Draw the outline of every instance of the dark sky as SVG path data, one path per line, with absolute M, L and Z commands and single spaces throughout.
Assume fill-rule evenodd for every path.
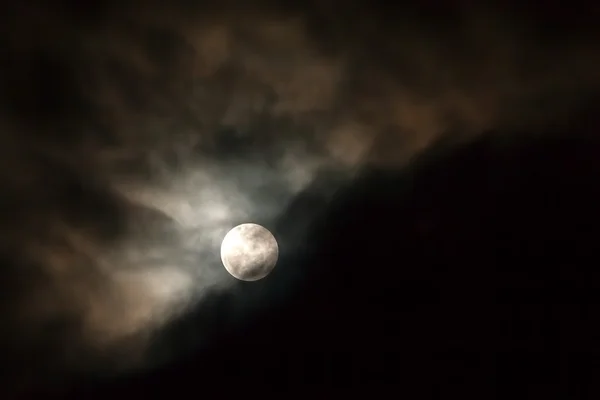
M 489 398 L 521 394 L 528 398 L 589 398 L 595 390 L 600 310 L 597 305 L 600 180 L 600 94 L 599 7 L 577 3 L 533 5 L 425 2 L 406 8 L 382 2 L 197 2 L 122 2 L 19 2 L 0 11 L 0 205 L 1 310 L 0 315 L 1 398 L 142 396 L 153 392 L 178 397 L 278 386 L 296 389 L 305 385 L 384 385 L 405 398 Z M 270 276 L 255 283 L 238 282 L 226 273 L 219 260 L 219 242 L 230 228 L 245 221 L 265 225 L 279 239 L 280 261 Z

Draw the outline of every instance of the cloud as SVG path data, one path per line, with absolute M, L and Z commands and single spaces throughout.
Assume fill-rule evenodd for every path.
M 196 305 L 212 286 L 227 290 L 227 279 L 216 256 L 220 239 L 232 225 L 250 220 L 274 225 L 294 197 L 310 185 L 320 171 L 336 167 L 350 172 L 369 164 L 389 168 L 401 168 L 445 134 L 464 141 L 489 129 L 524 130 L 566 123 L 584 95 L 599 90 L 598 54 L 590 37 L 565 37 L 565 42 L 536 40 L 537 27 L 514 23 L 515 17 L 483 9 L 457 12 L 455 28 L 436 21 L 420 21 L 411 10 L 390 20 L 377 19 L 369 9 L 327 11 L 320 7 L 311 12 L 252 10 L 241 11 L 201 10 L 180 6 L 126 6 L 117 13 L 107 6 L 94 15 L 77 16 L 42 5 L 16 9 L 12 32 L 7 48 L 14 63 L 6 65 L 5 93 L 0 151 L 0 181 L 9 222 L 1 229 L 4 250 L 17 260 L 7 273 L 20 275 L 30 268 L 42 277 L 15 294 L 20 327 L 31 332 L 48 322 L 65 317 L 77 321 L 64 329 L 64 337 L 75 338 L 93 361 L 95 353 L 121 347 L 144 354 L 145 340 L 132 347 L 131 338 L 145 338 Z M 32 334 L 24 349 L 41 338 Z M 87 24 L 74 23 L 81 17 Z

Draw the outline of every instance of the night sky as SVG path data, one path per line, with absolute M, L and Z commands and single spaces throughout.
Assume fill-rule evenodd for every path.
M 594 398 L 600 382 L 597 354 L 600 349 L 600 244 L 600 34 L 600 7 L 576 2 L 518 5 L 471 2 L 426 2 L 402 7 L 391 2 L 325 1 L 283 2 L 18 2 L 0 8 L 0 398 L 135 398 L 152 394 L 171 398 L 225 396 L 238 392 L 254 397 L 273 387 L 295 391 L 307 386 L 320 393 L 325 386 L 384 388 L 400 398 Z M 244 222 L 258 223 L 270 229 L 279 242 L 280 258 L 271 275 L 257 282 L 238 282 L 220 264 L 219 243 L 230 228 Z

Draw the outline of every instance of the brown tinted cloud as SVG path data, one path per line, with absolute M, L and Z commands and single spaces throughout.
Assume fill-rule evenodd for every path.
M 67 365 L 94 362 L 97 352 L 125 348 L 130 356 L 143 354 L 144 338 L 196 304 L 209 287 L 227 288 L 227 280 L 215 254 L 220 239 L 231 225 L 247 219 L 275 222 L 287 203 L 324 168 L 335 167 L 350 171 L 368 164 L 400 169 L 442 135 L 455 134 L 460 141 L 489 130 L 525 130 L 566 123 L 584 94 L 594 94 L 600 83 L 599 56 L 590 32 L 543 41 L 537 37 L 537 27 L 493 9 L 455 12 L 453 29 L 432 20 L 423 25 L 408 11 L 383 22 L 367 12 L 315 9 L 311 13 L 256 10 L 210 11 L 181 7 L 133 7 L 97 12 L 98 18 L 87 19 L 42 6 L 15 10 L 17 17 L 3 27 L 11 32 L 7 45 L 11 62 L 6 65 L 6 106 L 3 111 L 0 180 L 8 212 L 1 233 L 10 271 L 23 283 L 15 287 L 9 325 L 24 333 L 24 350 L 47 340 L 37 331 L 53 321 L 69 321 L 52 344 Z M 233 139 L 247 143 L 242 158 L 229 154 Z M 252 191 L 259 183 L 264 186 L 260 195 Z M 117 352 L 112 362 L 124 363 Z M 222 143 L 226 131 L 230 142 Z

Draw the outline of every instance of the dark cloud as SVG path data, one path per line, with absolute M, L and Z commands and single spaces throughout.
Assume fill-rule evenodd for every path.
M 2 251 L 12 288 L 8 325 L 24 333 L 15 349 L 16 359 L 34 346 L 57 349 L 62 364 L 91 363 L 102 353 L 126 349 L 133 365 L 143 353 L 148 335 L 197 303 L 205 291 L 228 282 L 215 254 L 221 236 L 234 224 L 254 219 L 276 226 L 287 206 L 322 173 L 330 169 L 345 171 L 328 186 L 329 190 L 346 181 L 354 170 L 369 165 L 399 168 L 444 136 L 460 143 L 491 129 L 524 131 L 571 123 L 570 118 L 586 96 L 594 96 L 600 84 L 599 53 L 587 19 L 579 22 L 579 30 L 567 30 L 548 40 L 545 35 L 558 27 L 534 22 L 526 10 L 454 7 L 435 13 L 416 8 L 378 14 L 368 6 L 327 2 L 295 8 L 264 4 L 251 9 L 222 2 L 204 10 L 192 5 L 110 4 L 87 8 L 41 4 L 16 7 L 6 13 L 1 28 L 8 34 L 3 41 L 0 170 Z M 302 232 L 301 223 L 279 228 L 291 247 Z M 56 341 L 41 343 L 51 337 L 36 333 L 56 326 Z M 122 363 L 119 353 L 109 361 Z

